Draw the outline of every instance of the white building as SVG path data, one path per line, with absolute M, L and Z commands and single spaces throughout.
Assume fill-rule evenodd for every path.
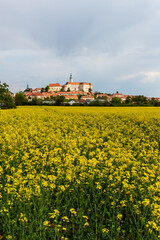
M 90 92 L 88 91 L 92 90 L 92 85 L 91 83 L 79 82 L 73 82 L 73 79 L 71 73 L 70 75 L 70 81 L 66 83 L 63 87 L 63 90 L 66 91 L 75 91 Z
M 62 87 L 59 83 L 54 83 L 56 84 L 49 84 L 49 91 L 54 91 L 52 92 L 59 91 L 63 88 Z

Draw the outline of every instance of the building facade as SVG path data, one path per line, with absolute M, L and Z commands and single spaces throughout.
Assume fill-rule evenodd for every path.
M 59 83 L 54 83 L 56 84 L 49 84 L 49 89 L 50 93 L 51 91 L 56 92 L 57 91 L 61 91 L 62 87 Z
M 92 85 L 91 83 L 81 82 L 73 82 L 73 79 L 71 73 L 70 75 L 70 79 L 69 79 L 70 81 L 66 83 L 63 87 L 63 90 L 66 91 L 78 91 L 87 92 L 92 91 Z

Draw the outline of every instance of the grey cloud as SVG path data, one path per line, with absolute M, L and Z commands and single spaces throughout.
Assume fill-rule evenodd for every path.
M 157 94 L 159 81 L 152 82 L 152 89 L 149 82 L 144 85 L 140 78 L 120 80 L 121 76 L 136 74 L 140 72 L 160 72 L 159 65 L 160 55 L 159 57 L 160 49 L 159 43 L 160 37 L 159 31 L 160 17 L 160 2 L 157 0 L 143 0 L 139 1 L 123 0 L 119 1 L 115 0 L 83 0 L 79 1 L 71 0 L 23 0 L 25 1 L 17 0 L 12 1 L 8 0 L 0 0 L 0 79 L 7 82 L 17 91 L 26 87 L 26 82 L 32 82 L 34 86 L 45 85 L 51 81 L 59 81 L 63 84 L 71 71 L 78 81 L 88 81 L 93 82 L 94 90 L 107 91 L 121 90 L 127 92 L 132 88 L 132 92 L 144 91 L 147 95 L 151 89 L 153 95 Z

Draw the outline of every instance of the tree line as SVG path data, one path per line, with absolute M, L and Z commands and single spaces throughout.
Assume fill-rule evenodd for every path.
M 70 106 L 70 105 L 64 96 L 55 96 L 57 97 L 52 96 L 49 98 L 44 99 L 46 100 L 37 99 L 36 97 L 29 101 L 28 100 L 22 91 L 19 92 L 15 94 L 15 96 L 9 91 L 9 87 L 8 84 L 0 82 L 0 108 L 3 109 L 16 108 L 16 106 L 27 105 L 47 105 L 66 106 Z M 95 96 L 95 100 L 91 102 L 78 103 L 78 102 L 73 103 L 72 106 L 123 106 L 160 106 L 160 102 L 153 98 L 152 97 L 149 101 L 146 96 L 140 95 L 132 97 L 128 95 L 124 102 L 121 98 L 115 97 L 109 102 L 107 98 L 108 97 L 102 98 L 96 98 L 96 94 Z M 81 97 L 80 95 L 79 98 Z

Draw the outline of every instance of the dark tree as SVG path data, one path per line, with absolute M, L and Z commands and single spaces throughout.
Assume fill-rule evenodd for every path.
M 142 95 L 137 95 L 139 96 L 135 96 L 132 98 L 133 102 L 135 102 L 136 105 L 144 105 L 148 104 L 148 102 L 147 97 L 146 97 Z
M 89 92 L 91 93 L 92 92 L 92 88 L 89 88 Z
M 45 91 L 45 89 L 43 88 L 41 88 L 41 93 Z
M 10 87 L 5 83 L 2 84 L 0 81 L 0 107 L 4 109 L 11 108 L 15 108 L 14 100 L 10 92 L 8 87 Z
M 49 91 L 49 87 L 48 84 L 45 88 L 45 92 L 48 92 Z
M 0 82 L 0 96 L 1 98 L 4 93 L 8 93 L 9 91 L 8 87 L 10 86 L 5 83 L 1 84 L 1 80 Z
M 63 96 L 57 96 L 56 100 L 55 105 L 60 106 L 64 105 L 65 97 Z
M 134 102 L 133 101 L 131 96 L 127 96 L 125 102 L 127 104 Z
M 122 102 L 121 98 L 115 97 L 111 99 L 113 100 L 110 102 L 114 105 L 120 105 Z
M 21 92 L 16 93 L 15 98 L 15 104 L 18 105 L 24 105 L 28 102 L 24 94 L 22 93 L 24 92 L 19 91 Z

